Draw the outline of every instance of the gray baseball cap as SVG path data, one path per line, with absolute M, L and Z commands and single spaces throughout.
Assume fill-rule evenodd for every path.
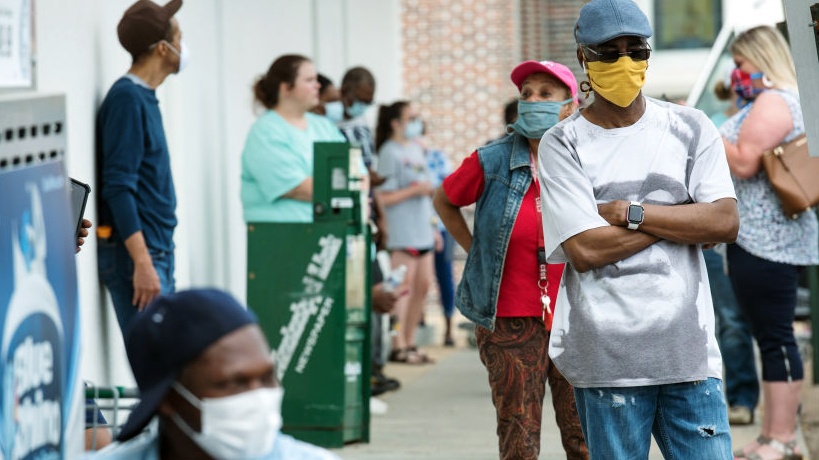
M 581 8 L 575 31 L 576 42 L 580 44 L 593 45 L 598 45 L 621 36 L 635 36 L 645 38 L 651 37 L 653 32 L 647 17 L 633 0 L 592 0 Z

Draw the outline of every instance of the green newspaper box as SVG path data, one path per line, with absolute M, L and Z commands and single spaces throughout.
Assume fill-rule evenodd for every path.
M 248 223 L 248 305 L 256 314 L 275 355 L 278 377 L 285 390 L 282 411 L 284 432 L 311 443 L 327 447 L 339 447 L 349 442 L 369 442 L 370 352 L 370 234 L 366 219 L 367 197 L 361 186 L 365 173 L 359 151 L 344 143 L 316 143 L 314 149 L 314 223 Z

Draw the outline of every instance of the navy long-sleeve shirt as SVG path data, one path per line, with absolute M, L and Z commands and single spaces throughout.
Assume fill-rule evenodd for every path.
M 177 222 L 175 213 L 176 199 L 170 164 L 170 159 L 157 98 L 154 90 L 138 84 L 128 76 L 116 80 L 106 96 L 97 115 L 96 124 L 96 134 L 99 199 L 99 225 L 111 225 L 116 235 L 123 241 L 141 229 L 147 246 L 152 249 L 163 251 L 173 251 L 173 232 Z

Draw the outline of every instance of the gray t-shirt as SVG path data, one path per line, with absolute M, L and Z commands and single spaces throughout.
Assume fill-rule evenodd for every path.
M 714 333 L 714 316 L 707 274 L 700 247 L 661 240 L 629 258 L 583 273 L 577 272 L 570 264 L 566 265 L 557 300 L 549 353 L 558 368 L 572 385 L 579 387 L 618 387 L 654 385 L 703 380 L 709 377 L 722 378 L 722 364 Z M 578 112 L 545 134 L 539 146 L 541 192 L 544 197 L 544 234 L 549 262 L 567 262 L 560 243 L 584 231 L 609 225 L 598 213 L 596 205 L 616 200 L 632 200 L 652 204 L 676 205 L 692 202 L 712 202 L 722 198 L 735 198 L 721 137 L 706 115 L 695 109 L 646 98 L 646 112 L 634 125 L 608 130 L 592 124 Z
M 385 211 L 387 222 L 388 234 L 387 249 L 430 249 L 434 247 L 433 225 L 432 220 L 433 210 L 430 196 L 416 196 L 387 207 Z M 377 189 L 384 191 L 395 191 L 409 187 L 416 182 L 429 182 L 429 174 L 423 150 L 421 146 L 413 142 L 402 144 L 392 141 L 388 141 L 379 148 L 377 167 L 377 173 L 387 180 Z

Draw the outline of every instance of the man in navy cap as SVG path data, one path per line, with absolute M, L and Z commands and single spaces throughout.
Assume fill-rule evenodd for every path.
M 721 385 L 722 363 L 714 332 L 714 315 L 701 248 L 702 244 L 734 241 L 739 227 L 736 200 L 720 135 L 707 117 L 698 110 L 645 97 L 641 92 L 651 50 L 647 40 L 653 33 L 646 16 L 632 0 L 592 0 L 581 9 L 575 31 L 578 60 L 588 78 L 580 86 L 587 96 L 594 91 L 594 102 L 545 133 L 538 148 L 548 262 L 568 262 L 561 282 L 549 350 L 554 363 L 574 387 L 579 416 L 591 458 L 648 458 L 652 433 L 665 458 L 731 458 L 731 443 L 725 398 Z
M 237 303 L 233 297 L 221 291 L 210 289 L 186 291 L 159 297 L 134 319 L 125 336 L 127 355 L 139 388 L 140 400 L 116 438 L 119 442 L 91 457 L 95 459 L 193 459 L 337 460 L 336 456 L 328 451 L 296 440 L 280 432 L 283 389 L 278 385 L 268 345 L 252 313 Z

